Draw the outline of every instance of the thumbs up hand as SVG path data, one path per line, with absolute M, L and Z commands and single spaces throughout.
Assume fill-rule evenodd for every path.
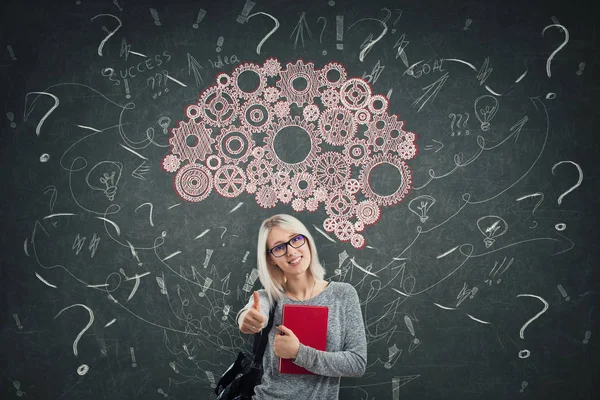
M 259 332 L 263 327 L 265 321 L 265 317 L 260 311 L 260 296 L 256 290 L 253 294 L 253 304 L 251 308 L 247 311 L 242 322 L 240 329 L 242 333 L 249 334 L 253 334 Z

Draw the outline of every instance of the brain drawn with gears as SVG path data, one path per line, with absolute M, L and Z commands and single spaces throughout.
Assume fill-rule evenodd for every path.
M 397 115 L 389 113 L 387 96 L 373 93 L 370 85 L 362 78 L 348 78 L 345 67 L 332 61 L 319 70 L 301 60 L 282 66 L 278 59 L 268 58 L 262 66 L 252 63 L 244 63 L 237 66 L 230 75 L 221 72 L 216 78 L 216 84 L 205 89 L 196 103 L 189 105 L 185 111 L 187 118 L 170 131 L 171 154 L 164 156 L 162 166 L 165 171 L 175 173 L 174 186 L 179 196 L 190 202 L 200 202 L 214 192 L 231 199 L 245 193 L 253 195 L 258 206 L 268 209 L 280 203 L 289 205 L 296 212 L 316 212 L 322 204 L 327 215 L 322 224 L 324 230 L 360 249 L 366 245 L 363 233 L 368 225 L 376 224 L 381 216 L 381 208 L 397 204 L 405 198 L 411 189 L 411 172 L 406 162 L 417 155 L 416 135 L 403 129 L 405 124 Z M 384 164 L 395 168 L 400 178 L 394 191 L 384 195 L 376 193 L 369 181 L 374 168 Z M 282 132 L 293 132 L 306 138 L 306 154 L 300 160 L 291 160 L 283 156 L 278 143 L 287 137 Z M 249 91 L 244 83 L 249 76 L 254 83 Z

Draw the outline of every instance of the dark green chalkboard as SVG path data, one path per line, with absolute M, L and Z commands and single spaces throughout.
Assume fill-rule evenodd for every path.
M 329 280 L 350 282 L 359 291 L 368 339 L 368 368 L 363 378 L 342 380 L 341 399 L 594 399 L 598 376 L 598 159 L 598 36 L 593 8 L 581 2 L 467 1 L 218 1 L 160 1 L 123 0 L 42 2 L 32 0 L 2 4 L 0 80 L 2 86 L 1 161 L 1 385 L 2 399 L 206 399 L 239 350 L 250 348 L 250 339 L 238 331 L 234 316 L 260 284 L 256 275 L 256 244 L 259 222 L 275 213 L 293 213 L 312 230 Z M 213 119 L 192 114 L 212 109 Z M 232 119 L 220 112 L 231 105 Z

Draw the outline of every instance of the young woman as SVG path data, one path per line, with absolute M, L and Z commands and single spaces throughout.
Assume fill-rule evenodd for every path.
M 263 360 L 264 373 L 261 384 L 256 387 L 253 400 L 280 399 L 306 400 L 339 399 L 340 377 L 359 377 L 364 374 L 367 361 L 367 350 L 365 330 L 358 295 L 353 286 L 347 283 L 328 282 L 323 279 L 325 272 L 319 261 L 313 238 L 305 226 L 297 219 L 289 215 L 277 214 L 263 221 L 259 231 L 257 257 L 259 277 L 264 289 L 257 291 L 238 315 L 238 322 L 241 333 L 256 334 L 267 325 L 271 302 L 276 300 L 278 304 L 274 315 L 274 324 L 269 334 L 269 341 Z M 281 324 L 282 318 L 282 308 L 284 304 L 322 305 L 329 308 L 326 352 L 302 345 L 292 331 Z M 279 358 L 292 359 L 294 363 L 316 374 L 281 374 L 278 369 Z

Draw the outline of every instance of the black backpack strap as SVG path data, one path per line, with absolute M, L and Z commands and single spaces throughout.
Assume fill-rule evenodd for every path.
M 254 341 L 253 350 L 254 356 L 254 360 L 253 364 L 257 366 L 262 364 L 263 357 L 268 341 L 268 336 L 273 324 L 275 311 L 277 306 L 277 302 L 274 303 L 271 308 L 269 316 L 269 321 L 266 327 L 259 333 L 255 334 Z

